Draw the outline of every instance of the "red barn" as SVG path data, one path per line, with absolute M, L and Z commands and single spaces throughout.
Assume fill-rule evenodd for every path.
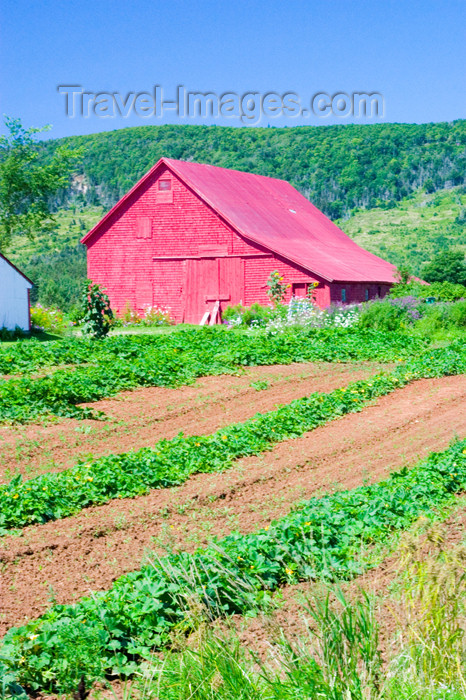
M 112 307 L 120 313 L 127 304 L 139 311 L 152 304 L 167 306 L 176 322 L 200 323 L 210 311 L 212 321 L 217 319 L 217 310 L 233 304 L 268 303 L 266 282 L 272 270 L 278 270 L 289 285 L 289 295 L 305 296 L 310 283 L 317 282 L 316 301 L 322 308 L 333 302 L 357 302 L 385 295 L 394 282 L 395 267 L 360 247 L 286 181 L 207 165 L 162 158 L 108 213 L 82 240 L 88 250 L 88 276 L 107 290 Z

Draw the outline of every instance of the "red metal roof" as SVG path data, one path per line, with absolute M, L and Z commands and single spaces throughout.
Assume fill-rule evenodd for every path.
M 84 244 L 156 171 L 160 166 L 165 165 L 171 170 L 221 217 L 246 238 L 266 248 L 330 281 L 395 283 L 395 266 L 361 248 L 321 212 L 286 181 L 209 165 L 162 158 L 113 208 L 82 240 Z

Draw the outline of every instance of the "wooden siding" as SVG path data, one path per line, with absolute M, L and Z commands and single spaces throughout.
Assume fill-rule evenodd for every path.
M 23 330 L 30 330 L 30 318 L 29 291 L 32 285 L 6 258 L 0 255 L 0 329 L 5 328 L 9 330 L 13 330 L 17 327 Z

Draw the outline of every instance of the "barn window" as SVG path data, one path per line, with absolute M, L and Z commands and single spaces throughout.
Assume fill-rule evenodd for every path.
M 172 181 L 166 178 L 164 179 L 160 179 L 157 184 L 156 197 L 156 204 L 173 204 L 173 196 Z
M 293 283 L 292 288 L 292 295 L 298 297 L 306 297 L 308 285 L 305 283 Z
M 369 299 L 369 289 L 366 288 L 365 291 L 365 301 L 368 301 Z
M 344 304 L 347 300 L 346 288 L 342 288 L 341 291 L 341 300 Z
M 381 286 L 378 286 L 377 291 L 378 289 L 377 294 L 380 298 L 382 295 L 382 293 Z
M 136 237 L 139 239 L 147 239 L 151 238 L 151 233 L 152 223 L 150 217 L 139 217 L 136 221 Z

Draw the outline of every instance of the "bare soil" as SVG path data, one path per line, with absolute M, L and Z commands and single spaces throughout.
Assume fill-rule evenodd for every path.
M 192 385 L 174 389 L 153 387 L 123 392 L 114 397 L 85 405 L 104 412 L 109 419 L 105 421 L 91 420 L 57 419 L 53 422 L 15 426 L 0 426 L 0 484 L 20 473 L 27 479 L 44 472 L 61 471 L 79 460 L 153 445 L 159 438 L 171 438 L 181 431 L 186 434 L 207 434 L 231 423 L 242 421 L 258 412 L 273 410 L 277 404 L 286 403 L 318 391 L 330 391 L 356 380 L 366 378 L 388 366 L 377 363 L 356 363 L 318 363 L 269 366 L 247 369 L 238 376 L 226 376 L 204 377 Z
M 99 507 L 90 508 L 70 518 L 24 529 L 19 534 L 6 536 L 0 543 L 2 568 L 0 634 L 10 627 L 43 613 L 52 599 L 59 603 L 72 602 L 94 590 L 106 590 L 115 578 L 138 567 L 149 550 L 162 552 L 167 544 L 189 551 L 206 544 L 213 535 L 223 535 L 235 529 L 250 532 L 285 514 L 296 501 L 340 488 L 352 488 L 364 482 L 382 479 L 392 470 L 411 465 L 432 451 L 445 449 L 454 435 L 466 435 L 466 375 L 437 379 L 421 380 L 380 399 L 360 413 L 348 415 L 308 433 L 301 438 L 279 444 L 271 451 L 258 456 L 237 460 L 233 468 L 221 474 L 198 474 L 183 485 L 174 489 L 156 490 L 141 498 L 117 500 Z

